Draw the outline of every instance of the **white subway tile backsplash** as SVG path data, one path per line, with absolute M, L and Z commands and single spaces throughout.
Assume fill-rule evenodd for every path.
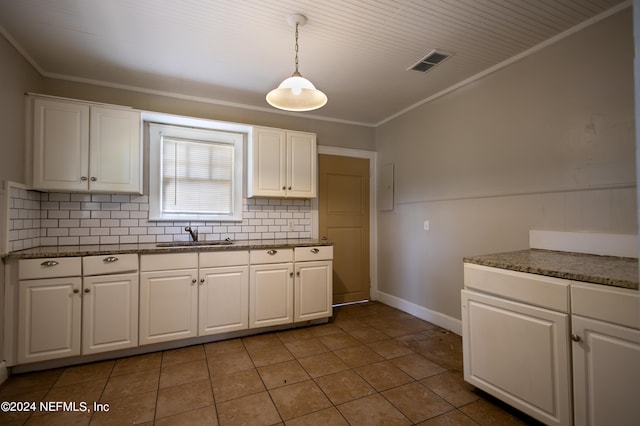
M 91 197 L 91 201 L 96 202 L 102 202 L 102 203 L 106 202 L 110 202 L 112 196 L 108 194 L 92 194 Z
M 149 204 L 148 196 L 108 194 L 44 193 L 12 187 L 10 191 L 9 228 L 9 249 L 13 251 L 44 245 L 113 244 L 188 241 L 190 236 L 183 229 L 188 226 L 198 229 L 200 240 L 218 240 L 228 238 L 236 240 L 256 239 L 307 238 L 311 236 L 311 209 L 309 200 L 251 199 L 243 199 L 243 222 L 237 222 L 156 222 L 148 220 Z

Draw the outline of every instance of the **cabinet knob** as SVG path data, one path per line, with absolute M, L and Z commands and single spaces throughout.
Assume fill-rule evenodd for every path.
M 286 186 L 284 186 L 283 185 L 282 190 L 286 190 Z
M 293 277 L 294 275 L 294 274 L 292 271 L 290 274 L 290 277 Z
M 291 190 L 293 188 L 290 186 L 289 185 L 288 190 Z
M 79 289 L 73 289 L 73 293 L 77 294 L 78 292 L 79 294 Z
M 268 250 L 267 253 L 268 254 L 272 256 L 276 254 L 277 254 L 277 250 L 271 249 L 272 250 Z
M 89 293 L 90 291 L 90 289 L 89 288 L 85 288 L 84 291 L 85 293 Z
M 193 280 L 192 278 L 192 283 L 196 283 L 197 281 L 198 280 L 194 278 Z
M 316 254 L 317 254 L 321 251 L 317 248 L 313 248 L 312 250 L 311 248 L 311 253 Z
M 571 334 L 571 340 L 575 342 L 580 342 L 582 340 L 580 336 L 573 334 Z
M 204 284 L 205 280 L 206 279 L 202 278 L 200 280 L 201 285 Z
M 57 261 L 49 260 L 44 262 L 43 263 L 42 261 L 41 266 L 46 267 L 52 267 L 58 265 L 58 263 Z
M 80 180 L 82 181 L 86 181 L 87 179 L 87 177 L 85 176 L 81 176 Z
M 299 277 L 300 277 L 300 273 L 299 271 L 295 274 Z
M 113 263 L 118 261 L 119 259 L 116 257 L 114 256 L 110 256 L 103 259 L 104 264 L 105 263 Z
M 91 176 L 90 181 L 94 182 L 98 180 L 97 179 L 96 177 L 92 177 Z

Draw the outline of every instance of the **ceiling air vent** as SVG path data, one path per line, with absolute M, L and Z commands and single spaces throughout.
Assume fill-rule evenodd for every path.
M 453 54 L 436 49 L 435 49 L 430 52 L 424 57 L 414 64 L 407 69 L 407 71 L 410 70 L 425 72 L 436 66 L 440 64 L 450 57 Z

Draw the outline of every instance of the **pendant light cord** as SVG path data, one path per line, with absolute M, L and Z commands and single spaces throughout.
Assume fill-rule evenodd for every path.
M 295 71 L 293 75 L 296 76 L 300 76 L 300 74 L 298 68 L 298 54 L 299 46 L 298 41 L 299 33 L 298 29 L 299 25 L 300 24 L 296 23 L 295 36 Z

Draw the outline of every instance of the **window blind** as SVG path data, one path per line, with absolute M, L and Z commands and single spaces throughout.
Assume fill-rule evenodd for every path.
M 221 214 L 232 215 L 234 205 L 233 201 L 234 189 L 233 173 L 234 159 L 234 146 L 227 143 L 219 143 L 204 141 L 196 141 L 164 136 L 162 141 L 162 210 L 166 213 Z

